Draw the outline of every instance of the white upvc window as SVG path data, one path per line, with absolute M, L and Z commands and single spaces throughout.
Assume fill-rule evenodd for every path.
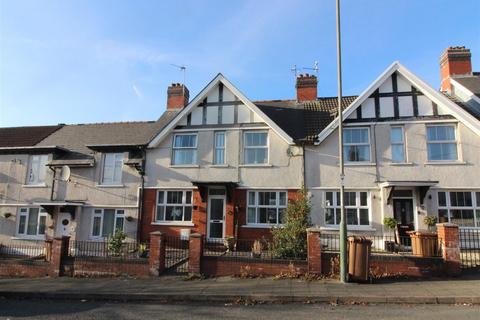
M 225 138 L 226 136 L 224 131 L 220 132 L 215 132 L 214 137 L 214 155 L 213 164 L 216 165 L 220 165 L 225 164 Z
M 466 191 L 438 191 L 438 217 L 440 223 L 449 222 L 454 223 L 462 227 L 480 227 L 480 192 Z
M 104 209 L 94 209 L 94 212 L 92 222 L 91 234 L 92 238 L 108 238 L 114 235 L 117 230 L 124 230 L 124 209 L 114 209 L 106 208 Z
M 103 161 L 102 184 L 107 185 L 120 185 L 122 182 L 122 174 L 124 153 L 105 153 L 104 156 Z
M 46 165 L 48 160 L 48 155 L 31 155 L 29 161 L 26 185 L 41 185 L 45 183 L 45 180 L 47 169 Z
M 405 142 L 404 127 L 402 126 L 394 126 L 392 127 L 391 128 L 391 152 L 392 162 L 397 163 L 401 163 L 406 161 L 405 150 Z
M 343 131 L 343 141 L 344 145 L 343 150 L 344 154 L 344 158 L 346 162 L 371 162 L 370 131 L 368 127 L 363 127 L 359 128 L 355 127 L 356 128 L 345 128 Z
M 198 139 L 197 134 L 175 134 L 173 141 L 172 164 L 175 165 L 197 165 L 197 141 Z
M 244 164 L 268 164 L 268 131 L 245 131 L 243 137 L 243 152 Z
M 365 191 L 346 191 L 344 195 L 345 211 L 346 215 L 347 225 L 358 226 L 370 226 L 370 209 L 369 192 Z M 336 191 L 325 191 L 325 202 L 324 206 L 325 212 L 325 225 L 340 225 L 340 192 Z
M 35 207 L 29 208 L 20 208 L 17 220 L 17 236 L 27 238 L 44 238 L 46 230 L 47 212 L 43 208 Z
M 427 145 L 428 161 L 454 161 L 458 160 L 457 144 L 456 135 L 456 125 L 430 125 L 426 127 L 427 133 Z
M 192 190 L 159 190 L 157 194 L 157 204 L 156 209 L 155 222 L 173 222 L 177 221 L 190 222 L 192 221 Z
M 287 191 L 248 191 L 247 208 L 247 224 L 274 225 L 278 225 L 283 223 L 283 217 L 288 203 Z

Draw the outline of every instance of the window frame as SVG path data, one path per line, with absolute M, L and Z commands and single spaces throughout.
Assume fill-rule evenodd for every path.
M 457 162 L 460 160 L 459 153 L 458 137 L 457 130 L 457 126 L 456 124 L 446 123 L 442 123 L 440 124 L 427 124 L 425 127 L 425 138 L 426 142 L 427 160 L 429 162 Z M 456 153 L 456 158 L 454 159 L 432 159 L 430 158 L 429 149 L 429 144 L 453 144 L 455 145 Z M 434 127 L 453 127 L 454 136 L 454 140 L 447 140 L 429 141 L 428 134 L 428 129 Z
M 112 152 L 110 153 L 104 153 L 102 159 L 102 166 L 101 185 L 109 186 L 122 185 L 123 177 L 123 167 L 125 154 L 122 152 Z M 105 170 L 107 162 L 107 156 L 110 156 L 109 155 L 113 156 L 113 167 L 111 181 L 105 181 L 105 176 L 106 170 Z M 120 171 L 119 176 L 119 181 L 115 181 L 115 165 L 117 161 L 121 161 Z M 121 160 L 116 159 L 117 155 L 121 157 Z
M 213 151 L 213 165 L 225 165 L 226 163 L 226 131 L 216 131 L 214 132 Z M 219 147 L 217 145 L 217 135 L 219 135 L 222 134 L 223 136 L 223 146 Z M 217 149 L 218 151 L 222 150 L 223 152 L 223 161 L 220 163 L 217 158 Z
M 437 220 L 440 221 L 440 210 L 446 210 L 449 224 L 451 220 L 451 210 L 473 210 L 473 220 L 474 226 L 463 226 L 459 225 L 460 228 L 471 229 L 480 229 L 480 216 L 479 216 L 477 220 L 477 210 L 480 214 L 480 190 L 460 190 L 437 190 Z M 472 204 L 471 206 L 453 206 L 451 203 L 450 192 L 455 192 L 470 193 Z M 440 205 L 440 193 L 445 193 L 445 205 Z
M 104 216 L 105 210 L 115 210 L 114 217 L 114 226 L 112 236 L 118 228 L 117 227 L 117 219 L 119 218 L 123 218 L 122 229 L 123 233 L 125 230 L 125 224 L 126 218 L 125 209 L 115 208 L 93 208 L 90 231 L 90 238 L 93 239 L 108 239 L 108 236 L 103 236 L 102 233 L 103 232 Z M 96 217 L 100 217 L 99 235 L 93 235 L 95 219 Z M 118 213 L 121 211 L 123 213 Z
M 371 198 L 371 192 L 367 190 L 346 190 L 345 192 L 355 192 L 355 205 L 345 205 L 345 210 L 350 209 L 357 209 L 357 218 L 358 224 L 347 224 L 347 226 L 355 229 L 370 228 L 372 227 L 372 221 Z M 336 224 L 337 218 L 337 210 L 340 215 L 340 199 L 337 199 L 337 193 L 339 193 L 339 190 L 327 190 L 323 192 L 324 205 L 323 203 L 324 215 L 324 222 L 325 226 L 330 227 L 338 228 L 340 224 Z M 360 215 L 361 209 L 368 209 L 368 224 L 360 224 Z M 334 215 L 333 219 L 334 223 L 335 224 L 327 223 L 327 209 L 334 209 Z M 366 193 L 367 205 L 361 205 L 361 193 Z M 332 193 L 332 200 L 333 204 L 327 204 L 327 193 Z
M 261 166 L 268 165 L 270 162 L 270 156 L 269 158 L 270 152 L 270 139 L 269 130 L 244 130 L 242 136 L 242 164 L 248 166 Z M 267 156 L 266 157 L 266 161 L 262 163 L 248 163 L 246 160 L 246 149 L 266 149 Z M 246 135 L 253 133 L 266 134 L 266 144 L 263 146 L 247 146 L 246 143 Z
M 26 179 L 25 184 L 29 186 L 42 186 L 46 184 L 47 170 L 46 164 L 47 164 L 49 158 L 49 154 L 35 154 L 29 156 L 28 166 L 27 168 Z M 32 175 L 32 170 L 34 170 L 33 164 L 35 158 L 38 158 L 38 164 L 36 164 L 34 168 L 38 170 L 35 176 L 40 177 L 40 172 L 42 169 L 42 162 L 43 164 L 44 169 L 43 176 L 43 181 L 38 178 L 34 180 L 29 179 Z
M 246 226 L 253 226 L 264 227 L 268 228 L 274 226 L 284 226 L 279 220 L 279 212 L 282 208 L 285 212 L 289 202 L 288 195 L 288 190 L 247 190 L 246 207 L 246 212 L 245 210 L 246 218 Z M 276 219 L 277 223 L 264 223 L 258 222 L 259 212 L 259 208 L 265 208 L 269 209 L 276 208 Z M 259 205 L 259 194 L 262 193 L 275 193 L 276 205 Z M 249 222 L 249 211 L 250 207 L 255 209 L 255 222 Z M 250 205 L 249 200 L 251 192 L 255 194 L 255 201 L 254 205 Z M 280 204 L 280 193 L 285 193 L 285 204 L 283 205 Z
M 40 207 L 20 207 L 18 210 L 16 222 L 15 236 L 19 238 L 28 239 L 33 239 L 38 240 L 45 239 L 47 232 L 47 228 L 48 214 L 46 210 Z M 26 232 L 28 232 L 28 222 L 30 214 L 30 209 L 39 209 L 36 224 L 36 231 L 34 235 L 30 235 Z M 22 233 L 19 232 L 20 222 L 22 216 L 25 216 L 25 223 L 24 232 Z M 45 217 L 44 233 L 42 234 L 39 233 L 40 225 L 40 221 L 41 217 Z
M 346 164 L 365 163 L 372 163 L 372 155 L 371 136 L 371 132 L 370 127 L 363 126 L 357 127 L 359 126 L 355 126 L 350 127 L 344 127 L 343 130 L 343 140 L 345 136 L 345 131 L 350 130 L 354 130 L 363 129 L 367 130 L 368 143 L 364 143 L 366 142 L 360 143 L 349 143 L 343 142 L 343 149 L 345 162 Z M 369 159 L 365 161 L 352 161 L 348 160 L 348 155 L 346 158 L 345 155 L 345 148 L 349 147 L 352 146 L 368 146 L 369 152 L 368 151 Z
M 192 133 L 175 133 L 173 136 L 172 144 L 171 159 L 171 165 L 174 166 L 194 166 L 198 164 L 198 133 L 194 132 Z M 175 151 L 177 150 L 192 150 L 195 152 L 194 163 L 188 164 L 176 164 L 175 161 Z M 178 136 L 195 136 L 195 146 L 193 147 L 175 147 L 175 143 L 177 135 Z
M 184 190 L 174 189 L 160 189 L 162 190 L 157 190 L 156 194 L 155 209 L 155 213 L 152 223 L 155 224 L 189 224 L 193 223 L 193 190 L 189 189 L 188 190 L 182 189 Z M 166 220 L 166 215 L 167 207 L 182 207 L 182 220 Z M 168 192 L 182 192 L 182 203 L 167 203 L 168 196 Z M 185 207 L 191 207 L 191 215 L 190 220 L 185 220 Z M 158 219 L 158 209 L 160 206 L 164 208 L 163 213 L 164 217 L 163 221 Z M 187 203 L 187 192 L 191 193 L 190 203 Z M 163 198 L 163 202 L 159 202 L 160 198 L 159 194 L 162 192 L 164 193 Z
M 392 163 L 403 163 L 407 162 L 406 145 L 405 130 L 404 126 L 394 125 L 395 126 L 391 126 L 391 131 L 390 129 L 391 137 L 390 141 L 391 145 L 391 159 Z M 402 146 L 403 155 L 403 159 L 401 161 L 397 161 L 394 159 L 393 150 L 393 146 Z M 393 142 L 392 138 L 393 134 L 392 136 L 393 129 L 400 129 L 401 131 L 402 142 Z

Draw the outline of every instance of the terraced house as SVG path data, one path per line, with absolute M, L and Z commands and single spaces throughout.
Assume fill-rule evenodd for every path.
M 218 74 L 190 101 L 188 88 L 181 84 L 173 84 L 168 88 L 167 109 L 158 120 L 149 122 L 113 123 L 21 128 L 4 128 L 0 130 L 0 232 L 3 238 L 43 239 L 47 236 L 69 235 L 78 240 L 98 240 L 109 236 L 117 229 L 123 229 L 130 239 L 147 240 L 152 230 L 186 238 L 193 232 L 204 234 L 208 240 L 232 237 L 243 239 L 257 239 L 270 236 L 270 228 L 281 226 L 285 208 L 303 185 L 312 196 L 312 223 L 329 232 L 336 232 L 339 223 L 337 97 L 317 97 L 317 76 L 305 74 L 296 78 L 296 98 L 287 100 L 251 101 L 222 74 Z M 480 228 L 480 127 L 479 74 L 472 72 L 469 49 L 454 47 L 446 50 L 441 59 L 442 91 L 435 90 L 398 62 L 393 63 L 361 95 L 344 97 L 342 101 L 345 122 L 344 143 L 347 220 L 349 231 L 380 235 L 387 233 L 382 222 L 384 217 L 395 217 L 405 230 L 424 229 L 423 216 L 436 215 L 440 222 L 450 221 L 466 228 Z

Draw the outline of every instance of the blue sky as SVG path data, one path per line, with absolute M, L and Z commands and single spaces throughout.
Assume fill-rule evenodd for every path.
M 319 61 L 319 96 L 336 96 L 335 0 L 221 1 L 106 1 L 45 1 L 0 0 L 0 126 L 10 126 L 145 120 L 156 120 L 165 109 L 166 89 L 170 82 L 182 82 L 182 74 L 170 64 L 187 64 L 187 84 L 193 97 L 220 71 L 251 99 L 282 99 L 295 97 L 294 76 L 290 69 L 294 63 L 299 67 L 312 67 L 315 60 Z M 437 89 L 439 85 L 438 58 L 443 50 L 450 45 L 464 45 L 472 49 L 474 70 L 480 70 L 480 1 L 419 0 L 342 0 L 344 94 L 359 94 L 394 60 L 398 60 Z

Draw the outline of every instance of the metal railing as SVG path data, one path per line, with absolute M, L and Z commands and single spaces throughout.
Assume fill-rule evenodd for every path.
M 463 268 L 480 268 L 480 230 L 472 229 L 459 229 L 460 247 L 461 264 Z
M 112 245 L 107 241 L 87 241 L 71 240 L 69 243 L 69 251 L 68 249 L 69 256 L 77 258 L 112 258 L 128 260 L 140 259 L 148 257 L 149 247 L 149 243 L 127 242 L 123 242 L 120 247 Z
M 0 257 L 11 258 L 26 258 L 45 259 L 46 255 L 46 248 L 44 240 L 27 240 L 10 240 L 6 241 L 0 241 Z
M 175 273 L 184 273 L 188 272 L 189 245 L 189 240 L 178 236 L 164 236 L 165 246 L 165 268 L 169 271 Z

